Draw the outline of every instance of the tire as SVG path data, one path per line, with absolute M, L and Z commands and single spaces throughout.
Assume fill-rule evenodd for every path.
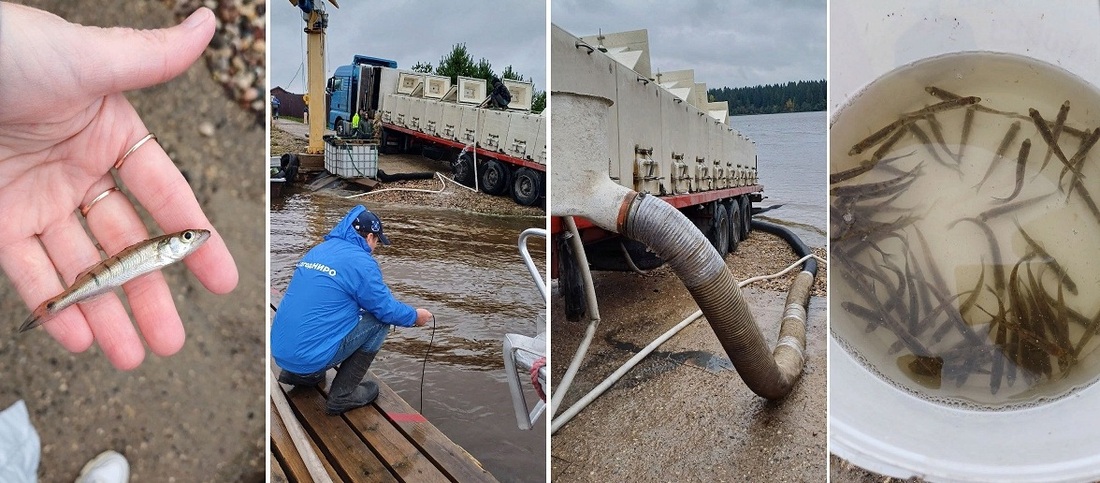
M 452 163 L 452 173 L 455 181 L 467 186 L 471 186 L 474 184 L 473 157 L 469 152 L 463 152 L 458 155 Z
M 506 193 L 510 186 L 511 174 L 508 168 L 501 162 L 490 158 L 484 165 L 480 175 L 480 187 L 483 192 L 492 195 L 500 195 Z
M 525 206 L 531 206 L 537 203 L 542 194 L 543 186 L 541 173 L 525 167 L 520 169 L 516 172 L 512 186 L 512 197 L 516 203 Z
M 403 147 L 404 140 L 399 135 L 395 134 L 389 130 L 383 128 L 380 137 L 379 151 L 383 154 L 398 154 L 404 152 Z M 394 147 L 389 146 L 395 141 L 399 141 L 398 146 Z
M 725 257 L 729 250 L 729 218 L 724 204 L 715 201 L 710 224 L 708 228 L 707 238 L 720 256 Z
M 741 239 L 741 227 L 743 223 L 739 208 L 740 204 L 736 199 L 732 199 L 725 204 L 727 211 L 727 215 L 729 219 L 729 253 L 735 252 Z
M 338 136 L 343 137 L 347 135 L 345 122 L 341 119 L 338 118 L 334 123 L 334 130 Z

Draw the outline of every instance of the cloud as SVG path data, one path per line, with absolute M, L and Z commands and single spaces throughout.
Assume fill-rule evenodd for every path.
M 328 5 L 329 19 L 326 43 L 326 77 L 330 76 L 337 66 L 348 64 L 356 53 L 395 60 L 401 68 L 408 68 L 421 61 L 436 65 L 441 57 L 449 53 L 455 44 L 464 43 L 475 60 L 486 57 L 498 74 L 508 65 L 535 83 L 537 89 L 546 90 L 546 6 L 542 0 L 524 0 L 505 2 L 482 0 L 445 1 L 441 0 L 369 2 L 353 0 L 341 2 L 339 10 Z M 267 8 L 270 14 L 271 87 L 280 86 L 294 92 L 305 92 L 306 36 L 300 10 L 286 2 L 275 2 Z
M 826 78 L 826 0 L 757 1 L 753 0 L 699 0 L 680 2 L 641 0 L 552 0 L 551 21 L 576 36 L 593 35 L 600 29 L 606 33 L 648 28 L 653 71 L 694 69 L 696 81 L 707 83 L 708 87 L 735 87 L 782 83 L 801 80 L 818 80 Z

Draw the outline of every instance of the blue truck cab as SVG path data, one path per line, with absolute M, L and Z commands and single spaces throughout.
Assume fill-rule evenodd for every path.
M 332 77 L 328 79 L 326 89 L 330 97 L 326 125 L 340 133 L 344 133 L 350 125 L 351 117 L 360 109 L 366 109 L 371 116 L 378 107 L 378 97 L 380 77 L 378 74 L 381 68 L 397 69 L 397 61 L 361 55 L 354 55 L 352 64 L 339 66 Z

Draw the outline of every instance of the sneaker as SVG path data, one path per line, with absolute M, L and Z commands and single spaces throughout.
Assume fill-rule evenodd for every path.
M 100 454 L 84 465 L 79 476 L 75 483 L 127 483 L 129 480 L 129 466 L 127 461 L 124 456 L 112 450 L 108 450 Z

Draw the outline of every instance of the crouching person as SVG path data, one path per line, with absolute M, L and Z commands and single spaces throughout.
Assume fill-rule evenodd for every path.
M 289 285 L 276 312 L 271 329 L 271 354 L 280 369 L 279 382 L 299 386 L 313 386 L 323 383 L 326 370 L 339 366 L 329 390 L 325 411 L 333 416 L 369 404 L 378 396 L 378 385 L 363 379 L 380 349 L 391 326 L 424 326 L 434 318 L 430 311 L 409 306 L 396 300 L 383 280 L 380 268 L 373 256 L 378 245 L 390 245 L 378 216 L 360 205 L 353 208 L 319 244 L 308 251 L 295 268 Z

